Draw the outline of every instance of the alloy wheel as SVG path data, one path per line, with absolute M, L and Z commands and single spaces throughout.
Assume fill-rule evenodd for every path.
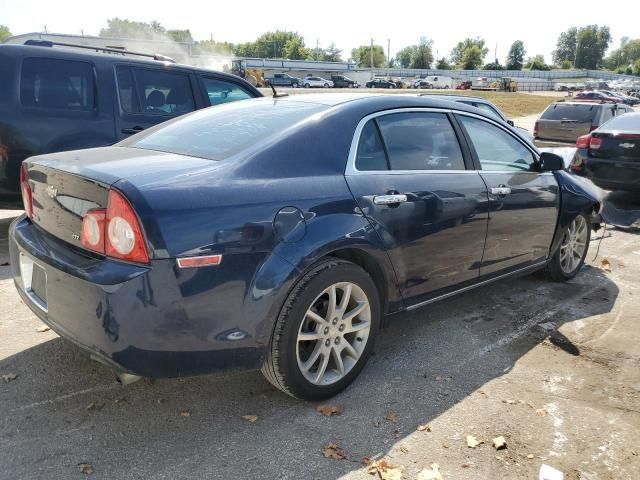
M 573 273 L 583 259 L 587 245 L 587 239 L 588 229 L 584 216 L 580 215 L 574 219 L 565 233 L 560 248 L 560 265 L 564 273 L 569 274 Z
M 298 333 L 296 344 L 296 353 L 299 370 L 310 383 L 320 386 L 333 384 L 345 377 L 358 362 L 367 344 L 371 326 L 371 308 L 366 294 L 357 284 L 349 282 L 334 283 L 324 290 L 312 303 L 306 312 Z

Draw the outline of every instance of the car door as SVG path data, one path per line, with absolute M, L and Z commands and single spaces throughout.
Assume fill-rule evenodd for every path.
M 460 113 L 456 116 L 468 139 L 474 161 L 489 191 L 489 217 L 486 244 L 480 270 L 481 277 L 512 271 L 544 262 L 548 256 L 558 217 L 560 201 L 558 184 L 552 172 L 540 172 L 536 153 L 506 127 L 483 117 Z
M 488 216 L 488 196 L 485 185 L 478 173 L 474 171 L 465 146 L 460 144 L 459 135 L 446 112 L 421 109 L 402 109 L 373 114 L 362 120 L 357 128 L 346 173 L 347 182 L 359 206 L 379 235 L 395 267 L 399 285 L 407 305 L 415 305 L 477 279 L 484 246 Z
M 116 65 L 116 72 L 119 115 L 115 115 L 116 123 L 116 133 L 120 139 L 126 138 L 149 127 L 195 110 L 196 106 L 190 72 L 178 70 L 168 71 L 150 67 L 142 67 L 130 65 Z

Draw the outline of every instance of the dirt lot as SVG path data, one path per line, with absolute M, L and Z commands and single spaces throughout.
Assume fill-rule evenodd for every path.
M 555 285 L 537 275 L 494 284 L 396 318 L 382 331 L 373 356 L 357 382 L 329 403 L 341 407 L 342 414 L 326 417 L 316 411 L 317 404 L 297 401 L 274 390 L 258 372 L 232 372 L 185 379 L 143 381 L 124 387 L 116 384 L 110 371 L 50 331 L 38 331 L 44 325 L 20 302 L 9 275 L 7 241 L 8 223 L 21 212 L 0 209 L 0 479 L 60 478 L 159 479 L 191 478 L 254 479 L 438 479 L 423 472 L 436 463 L 444 480 L 537 479 L 543 463 L 563 472 L 566 480 L 640 479 L 640 251 L 640 231 L 609 230 L 594 234 L 586 268 L 572 282 Z M 385 460 L 396 469 L 370 476 L 362 459 Z M 640 202 L 617 195 L 619 208 L 640 209 Z M 507 447 L 496 451 L 491 442 L 502 435 Z M 474 449 L 467 445 L 469 434 L 480 443 Z M 254 423 L 241 418 L 246 415 L 257 415 Z

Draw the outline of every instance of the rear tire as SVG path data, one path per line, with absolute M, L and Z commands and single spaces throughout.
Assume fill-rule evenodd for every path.
M 576 276 L 581 269 L 588 251 L 591 233 L 591 225 L 589 216 L 581 212 L 565 229 L 561 243 L 557 250 L 546 267 L 546 274 L 552 281 L 563 282 L 569 280 Z
M 334 258 L 328 258 L 321 261 L 305 274 L 288 295 L 277 319 L 262 371 L 269 382 L 288 395 L 307 400 L 319 400 L 333 396 L 348 386 L 361 371 L 371 353 L 380 322 L 380 304 L 378 292 L 370 276 L 360 267 L 350 262 Z

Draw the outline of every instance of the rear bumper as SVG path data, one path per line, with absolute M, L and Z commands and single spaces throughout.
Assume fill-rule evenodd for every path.
M 9 231 L 9 246 L 14 283 L 23 301 L 33 312 L 56 332 L 117 370 L 149 377 L 171 377 L 192 375 L 230 368 L 255 368 L 260 367 L 264 351 L 248 333 L 243 340 L 223 334 L 234 329 L 228 326 L 241 324 L 242 308 L 236 308 L 237 316 L 216 315 L 215 302 L 211 302 L 212 307 L 209 315 L 197 316 L 184 295 L 185 281 L 190 282 L 200 272 L 190 272 L 191 277 L 181 279 L 182 270 L 176 268 L 174 259 L 154 260 L 150 266 L 133 265 L 108 259 L 94 258 L 43 232 L 23 216 L 13 222 Z M 25 290 L 20 269 L 20 256 L 21 252 L 46 271 L 46 310 L 41 308 Z

